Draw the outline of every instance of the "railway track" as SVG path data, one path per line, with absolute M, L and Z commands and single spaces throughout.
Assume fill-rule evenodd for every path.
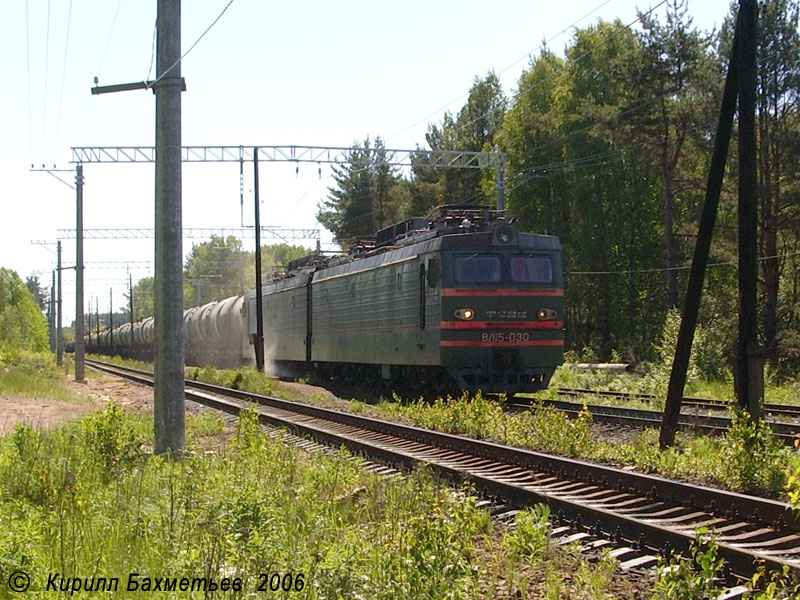
M 598 545 L 614 541 L 618 555 L 633 551 L 639 557 L 628 561 L 630 567 L 653 565 L 656 556 L 672 548 L 685 552 L 694 541 L 698 527 L 708 527 L 715 533 L 721 557 L 725 558 L 732 573 L 749 578 L 758 563 L 779 571 L 785 567 L 800 574 L 800 520 L 784 503 L 660 478 L 463 437 L 436 432 L 347 413 L 187 380 L 186 398 L 235 414 L 243 407 L 242 401 L 258 403 L 257 411 L 262 422 L 289 429 L 295 435 L 308 436 L 322 443 L 348 447 L 351 451 L 396 466 L 408 469 L 422 464 L 455 482 L 470 481 L 479 492 L 517 506 L 548 503 L 559 525 L 575 532 L 568 536 L 569 541 Z M 92 367 L 152 386 L 152 377 L 144 372 L 87 361 Z
M 617 424 L 641 428 L 653 427 L 660 428 L 662 419 L 662 412 L 653 410 L 553 400 L 542 400 L 542 405 L 551 406 L 566 413 L 572 417 L 577 416 L 585 406 L 595 422 Z M 731 427 L 732 421 L 730 417 L 710 414 L 682 412 L 679 418 L 679 428 L 706 435 L 717 435 L 723 433 Z M 786 445 L 793 445 L 800 436 L 800 424 L 767 420 L 767 422 L 781 441 Z M 509 403 L 509 407 L 516 410 L 524 410 L 529 408 L 530 404 L 520 403 Z
M 653 394 L 615 391 L 607 390 L 596 390 L 581 388 L 567 388 L 563 387 L 556 390 L 560 396 L 573 397 L 579 397 L 589 395 L 599 397 L 613 398 L 642 401 L 648 403 L 653 403 L 657 397 Z M 735 403 L 725 400 L 694 397 L 684 397 L 681 402 L 684 407 L 702 410 L 714 410 L 727 411 Z M 794 418 L 800 418 L 800 405 L 772 403 L 764 403 L 764 409 L 767 414 L 778 416 Z

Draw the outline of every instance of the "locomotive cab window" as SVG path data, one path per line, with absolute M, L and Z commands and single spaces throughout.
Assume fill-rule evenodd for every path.
M 517 283 L 539 283 L 544 284 L 553 282 L 553 265 L 552 258 L 548 256 L 510 256 L 510 269 L 511 281 Z
M 500 282 L 502 278 L 502 270 L 500 257 L 493 255 L 473 255 L 469 256 L 460 256 L 456 257 L 455 268 L 456 281 L 460 283 L 487 283 Z

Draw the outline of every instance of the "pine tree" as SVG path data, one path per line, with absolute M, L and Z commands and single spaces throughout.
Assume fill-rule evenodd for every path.
M 355 145 L 349 153 L 346 161 L 343 165 L 334 167 L 335 187 L 329 188 L 329 196 L 318 207 L 317 219 L 321 224 L 334 233 L 336 240 L 345 245 L 354 245 L 360 240 L 373 237 L 377 230 L 391 223 L 394 216 L 400 212 L 394 191 L 400 183 L 400 178 L 395 167 L 390 164 L 393 156 L 387 152 L 381 138 L 377 137 L 372 147 L 368 137 L 361 146 Z

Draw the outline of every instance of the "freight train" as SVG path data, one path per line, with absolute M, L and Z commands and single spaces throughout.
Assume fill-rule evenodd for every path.
M 313 372 L 325 377 L 355 381 L 382 380 L 392 386 L 412 384 L 428 390 L 455 389 L 510 394 L 535 391 L 546 387 L 556 367 L 562 363 L 564 339 L 564 283 L 560 242 L 557 237 L 520 232 L 514 219 L 489 208 L 469 206 L 445 206 L 426 218 L 411 219 L 378 231 L 373 243 L 362 245 L 344 255 L 325 257 L 317 254 L 295 261 L 261 288 L 266 368 L 280 376 L 293 376 Z M 257 327 L 256 290 L 184 311 L 186 365 L 236 366 L 254 364 Z M 85 337 L 87 352 L 115 354 L 147 360 L 152 359 L 153 317 Z

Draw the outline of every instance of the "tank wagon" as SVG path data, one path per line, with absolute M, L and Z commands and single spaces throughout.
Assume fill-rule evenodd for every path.
M 513 219 L 506 218 L 502 212 L 471 206 L 446 206 L 427 219 L 414 218 L 378 231 L 374 242 L 345 255 L 327 258 L 317 254 L 292 262 L 287 270 L 262 287 L 264 346 L 267 369 L 283 376 L 294 376 L 314 370 L 326 376 L 355 380 L 382 379 L 393 383 L 415 383 L 421 388 L 479 390 L 492 393 L 530 392 L 546 387 L 555 368 L 562 362 L 564 338 L 564 289 L 560 243 L 556 237 L 520 232 Z M 256 317 L 256 290 L 244 294 L 184 311 L 184 326 L 187 364 L 228 366 L 255 363 Z M 153 319 L 133 324 L 133 345 L 128 324 L 113 330 L 114 354 L 151 358 Z M 87 340 L 88 352 L 107 352 L 110 346 L 101 334 Z

